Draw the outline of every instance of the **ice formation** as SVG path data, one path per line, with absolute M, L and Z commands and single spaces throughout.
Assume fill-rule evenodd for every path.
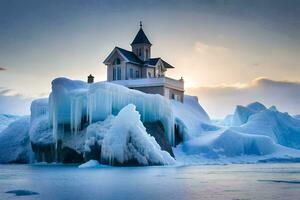
M 54 140 L 52 132 L 52 127 L 50 123 L 49 122 L 49 111 L 48 98 L 45 98 L 41 99 L 37 99 L 32 102 L 31 107 L 30 128 L 29 133 L 31 142 L 35 144 L 47 145 L 55 143 L 54 142 Z
M 101 82 L 90 84 L 80 81 L 74 81 L 64 78 L 58 78 L 52 81 L 52 92 L 49 98 L 50 110 L 50 119 L 53 126 L 53 133 L 56 140 L 60 137 L 59 133 L 63 133 L 69 127 L 70 131 L 75 133 L 83 128 L 87 124 L 99 121 L 104 120 L 111 114 L 116 115 L 122 108 L 131 103 L 135 105 L 137 110 L 141 115 L 142 122 L 161 121 L 166 131 L 167 137 L 172 145 L 174 142 L 174 136 L 173 132 L 174 126 L 174 122 L 173 113 L 169 101 L 160 95 L 147 94 L 118 85 L 106 82 Z
M 4 114 L 0 114 L 0 134 L 1 132 L 1 131 L 8 127 L 9 124 L 15 121 L 20 118 L 20 117 L 12 115 Z
M 95 139 L 101 147 L 101 158 L 102 162 L 107 163 L 111 165 L 128 163 L 132 162 L 136 162 L 140 165 L 161 165 L 174 164 L 175 162 L 168 152 L 162 151 L 160 147 L 153 137 L 149 135 L 140 119 L 140 115 L 133 104 L 129 104 L 122 109 L 121 110 L 116 117 L 109 116 L 105 121 L 90 125 L 87 129 L 87 134 L 89 137 L 86 142 L 86 150 L 89 150 L 89 145 L 94 145 Z
M 289 161 L 299 160 L 300 156 L 300 142 L 300 121 L 286 113 L 281 113 L 273 106 L 268 109 L 261 103 L 255 102 L 245 107 L 243 106 L 237 106 L 234 115 L 227 116 L 220 124 L 228 126 L 217 130 L 204 132 L 197 137 L 183 143 L 176 148 L 174 152 L 177 160 L 186 164 L 189 163 L 200 163 L 204 164 L 211 163 L 226 163 L 234 162 L 238 163 L 253 162 L 278 161 L 282 160 Z
M 46 156 L 52 156 L 52 150 L 56 147 L 60 146 L 61 154 L 68 154 L 67 158 L 72 161 L 75 155 L 77 161 L 83 162 L 83 153 L 90 154 L 90 159 L 95 159 L 103 163 L 114 165 L 132 164 L 141 165 L 159 165 L 172 164 L 176 161 L 166 151 L 162 151 L 156 140 L 147 133 L 143 123 L 149 122 L 153 123 L 160 121 L 163 125 L 168 142 L 173 145 L 178 144 L 173 150 L 176 159 L 179 163 L 190 164 L 263 162 L 270 161 L 300 161 L 300 123 L 299 116 L 291 116 L 287 113 L 280 112 L 274 105 L 268 109 L 262 104 L 257 102 L 244 106 L 237 106 L 233 115 L 228 116 L 218 125 L 214 124 L 199 103 L 197 98 L 185 95 L 183 103 L 167 99 L 159 95 L 147 94 L 118 85 L 106 82 L 101 82 L 90 84 L 80 81 L 74 81 L 64 78 L 58 78 L 52 81 L 52 92 L 48 98 L 33 101 L 31 107 L 31 116 L 20 119 L 0 114 L 0 162 L 5 163 L 17 162 L 26 163 L 32 160 L 32 152 L 30 142 L 38 149 L 44 145 L 45 149 L 51 146 L 51 153 Z M 97 161 L 91 161 L 81 166 L 81 168 L 98 166 Z M 177 137 L 183 139 L 178 142 Z
M 300 157 L 300 151 L 277 144 L 268 136 L 249 134 L 242 133 L 231 129 L 221 129 L 214 132 L 204 134 L 198 138 L 185 142 L 178 146 L 174 151 L 178 164 L 188 165 L 199 164 L 217 164 L 240 163 L 274 162 L 279 162 L 283 161 L 288 162 L 299 161 Z
M 172 107 L 174 113 L 176 124 L 180 130 L 178 131 L 183 135 L 181 135 L 184 141 L 194 138 L 198 136 L 204 132 L 208 130 L 214 130 L 218 129 L 216 126 L 212 125 L 212 123 L 208 115 L 198 102 L 198 98 L 197 97 L 185 95 L 184 98 L 184 103 L 179 102 L 174 100 L 171 101 Z
M 23 117 L 13 122 L 5 129 L 0 133 L 0 163 L 29 163 L 31 159 L 33 154 L 31 149 L 29 135 L 28 133 L 29 129 L 30 121 L 29 117 Z

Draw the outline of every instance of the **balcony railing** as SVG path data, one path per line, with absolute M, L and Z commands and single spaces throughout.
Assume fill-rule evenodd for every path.
M 143 78 L 124 80 L 120 80 L 112 81 L 112 83 L 114 83 L 126 86 L 127 87 L 133 88 L 136 87 L 140 87 L 159 86 L 164 86 L 175 89 L 179 90 L 184 91 L 184 83 L 183 79 L 180 79 L 178 80 L 167 77 L 155 77 L 151 78 Z

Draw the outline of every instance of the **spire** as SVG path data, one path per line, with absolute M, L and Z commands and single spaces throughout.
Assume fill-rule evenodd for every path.
M 134 39 L 132 43 L 131 44 L 131 45 L 138 44 L 147 44 L 152 45 L 145 34 L 142 28 L 142 21 L 140 21 L 140 29 Z

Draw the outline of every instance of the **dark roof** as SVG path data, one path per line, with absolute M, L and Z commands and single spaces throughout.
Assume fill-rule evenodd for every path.
M 174 67 L 165 61 L 161 59 L 165 68 L 176 68 Z
M 136 56 L 133 52 L 123 49 L 119 47 L 116 47 L 121 53 L 124 56 L 130 61 L 128 62 L 144 65 L 144 64 L 147 65 L 155 66 L 159 60 L 161 60 L 165 68 L 174 68 L 174 67 L 165 61 L 158 57 L 159 58 L 151 58 L 146 61 L 143 61 Z
M 145 64 L 155 66 L 159 60 L 161 58 L 150 58 L 149 60 L 145 61 Z
M 155 66 L 159 60 L 161 60 L 165 68 L 174 68 L 174 67 L 159 57 L 160 58 L 151 58 L 143 63 L 147 64 L 145 65 L 148 65 Z
M 129 61 L 130 62 L 141 64 L 144 64 L 144 62 L 137 57 L 133 52 L 123 49 L 119 47 L 116 47 Z
M 131 44 L 131 45 L 136 44 L 147 44 L 152 45 L 145 34 L 142 28 L 141 27 L 134 39 L 132 43 Z

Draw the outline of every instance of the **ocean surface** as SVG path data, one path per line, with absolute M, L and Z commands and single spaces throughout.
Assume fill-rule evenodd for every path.
M 91 199 L 116 200 L 129 199 L 150 200 L 170 199 L 174 200 L 195 199 L 224 200 L 252 200 L 257 199 L 261 200 L 276 199 L 285 200 L 289 199 L 294 200 L 300 199 L 300 164 L 284 164 L 264 164 L 224 165 L 213 165 L 178 167 L 140 167 L 114 168 L 110 167 L 104 168 L 98 168 L 80 169 L 74 165 L 0 165 L 0 199 L 40 199 L 44 200 L 65 199 L 72 199 L 76 200 L 81 199 L 87 200 Z

